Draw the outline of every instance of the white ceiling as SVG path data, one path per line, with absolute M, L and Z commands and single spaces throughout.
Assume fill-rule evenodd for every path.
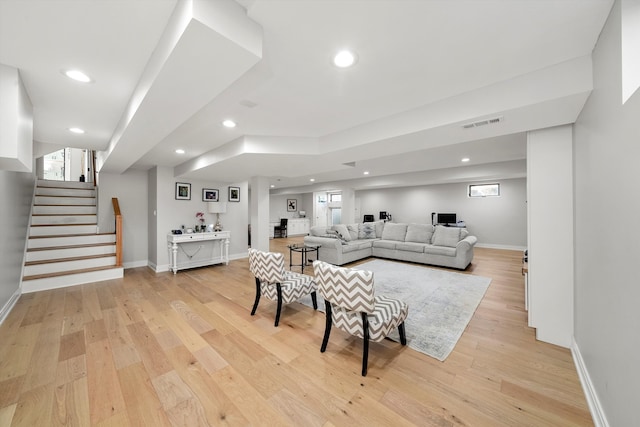
M 613 0 L 243 0 L 236 3 L 232 0 L 0 0 L 0 63 L 18 68 L 34 107 L 34 137 L 39 143 L 102 150 L 103 171 L 117 173 L 130 169 L 148 169 L 156 165 L 174 168 L 176 178 L 239 183 L 253 176 L 267 176 L 279 191 L 309 191 L 347 180 L 355 188 L 491 179 L 525 176 L 525 131 L 574 122 L 591 90 L 591 54 Z M 345 46 L 357 51 L 358 61 L 351 69 L 338 69 L 331 64 L 331 55 Z M 60 71 L 79 67 L 95 80 L 85 85 L 68 80 Z M 503 120 L 497 124 L 463 130 L 463 124 L 496 116 Z M 225 117 L 239 122 L 234 130 L 220 126 Z M 71 135 L 66 129 L 74 126 L 85 128 L 86 135 Z M 176 155 L 175 148 L 187 150 L 185 155 Z M 472 161 L 460 164 L 462 156 Z

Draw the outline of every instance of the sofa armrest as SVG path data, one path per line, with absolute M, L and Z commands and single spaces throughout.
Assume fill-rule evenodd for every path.
M 456 248 L 458 250 L 465 250 L 465 251 L 473 248 L 477 242 L 477 238 L 478 237 L 469 235 L 457 243 Z

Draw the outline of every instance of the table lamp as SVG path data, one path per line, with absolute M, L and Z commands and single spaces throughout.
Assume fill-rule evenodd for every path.
M 226 202 L 209 202 L 208 205 L 208 213 L 216 213 L 216 223 L 214 227 L 214 231 L 219 232 L 217 231 L 222 231 L 222 226 L 219 219 L 220 213 L 226 213 L 226 209 L 227 205 Z

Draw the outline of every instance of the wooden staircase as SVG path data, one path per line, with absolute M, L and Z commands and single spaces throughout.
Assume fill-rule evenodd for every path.
M 123 277 L 123 269 L 116 258 L 116 233 L 97 233 L 97 218 L 96 191 L 92 183 L 39 180 L 35 191 L 25 265 L 23 270 L 22 291 L 25 293 Z

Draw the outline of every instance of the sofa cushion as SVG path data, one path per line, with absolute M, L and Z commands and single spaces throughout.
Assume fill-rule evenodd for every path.
M 405 242 L 426 243 L 431 243 L 433 233 L 434 229 L 433 225 L 429 224 L 409 224 L 407 228 L 407 232 L 405 238 Z
M 407 224 L 390 223 L 385 223 L 381 238 L 384 240 L 404 241 L 407 229 Z
M 350 234 L 351 240 L 356 240 L 359 238 L 358 233 L 358 224 L 349 224 L 348 223 L 347 228 Z
M 433 246 L 440 246 L 451 247 L 455 248 L 457 244 L 460 240 L 460 228 L 456 227 L 451 227 L 437 226 L 433 235 L 432 242 Z
M 374 223 L 362 223 L 358 225 L 358 239 L 372 239 L 376 238 L 376 234 L 375 225 Z
M 377 248 L 379 248 L 395 250 L 396 248 L 397 241 L 381 240 L 377 240 L 373 242 L 373 246 Z
M 439 246 L 429 245 L 424 245 L 424 251 L 426 254 L 437 255 L 442 255 L 456 257 L 456 247 Z
M 337 224 L 332 226 L 332 230 L 336 231 L 341 238 L 342 240 L 347 241 L 347 242 L 352 240 L 347 225 L 341 224 Z
M 313 236 L 320 237 L 324 237 L 327 233 L 328 227 L 324 226 L 315 226 L 310 228 L 310 235 Z
M 371 247 L 371 241 L 361 241 L 357 240 L 355 241 L 351 241 L 348 243 L 342 246 L 342 251 L 343 253 L 347 253 L 359 250 L 366 249 L 370 249 Z
M 396 249 L 399 250 L 418 253 L 423 253 L 424 251 L 425 244 L 410 242 L 398 242 L 396 245 Z

